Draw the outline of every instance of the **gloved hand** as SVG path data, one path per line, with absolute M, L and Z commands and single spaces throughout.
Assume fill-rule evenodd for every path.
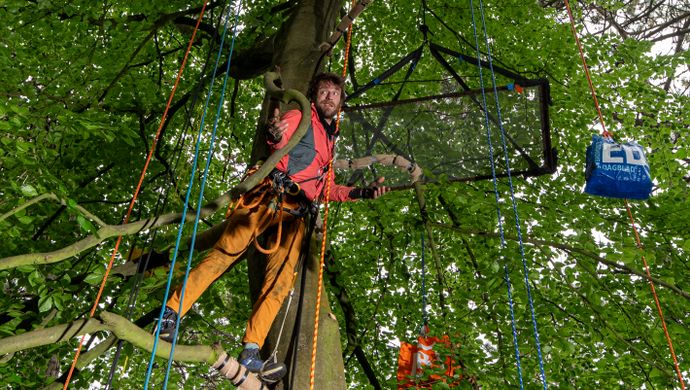
M 362 188 L 362 187 L 355 188 L 351 190 L 349 195 L 351 199 L 375 199 L 390 191 L 390 187 L 380 186 L 386 178 L 380 176 L 376 181 L 372 182 L 370 186 Z
M 273 116 L 268 122 L 267 130 L 268 134 L 269 140 L 275 143 L 277 143 L 281 141 L 283 134 L 287 131 L 288 127 L 288 122 L 280 119 L 280 110 L 277 108 L 275 108 Z

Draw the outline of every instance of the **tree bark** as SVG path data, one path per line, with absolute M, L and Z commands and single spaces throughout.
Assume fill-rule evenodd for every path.
M 279 67 L 284 88 L 293 88 L 305 93 L 312 75 L 320 70 L 316 68 L 322 53 L 318 46 L 327 39 L 336 23 L 342 1 L 332 0 L 304 0 L 299 2 L 277 36 L 273 64 Z M 311 355 L 319 261 L 319 242 L 314 234 L 310 244 L 310 255 L 306 259 L 307 265 L 297 277 L 293 302 L 287 313 L 286 323 L 278 348 L 278 359 L 284 361 L 288 367 L 288 374 L 276 389 L 309 389 Z M 326 292 L 322 291 L 315 377 L 315 389 L 345 389 L 345 381 L 338 324 L 331 312 Z M 263 105 L 251 158 L 255 161 L 268 154 L 263 128 L 274 106 L 267 97 Z M 250 285 L 251 291 L 257 291 L 262 283 L 265 260 L 260 254 L 255 253 L 248 256 Z M 288 300 L 287 298 L 275 321 L 264 346 L 265 358 L 275 347 Z

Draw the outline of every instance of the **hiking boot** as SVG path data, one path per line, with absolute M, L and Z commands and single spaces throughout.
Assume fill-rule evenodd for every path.
M 239 363 L 247 368 L 251 372 L 257 374 L 261 380 L 267 383 L 274 383 L 280 380 L 287 372 L 285 364 L 276 362 L 270 360 L 264 362 L 259 355 L 259 349 L 255 348 L 249 348 L 242 351 L 238 359 Z
M 175 334 L 176 327 L 178 316 L 176 312 L 172 309 L 166 306 L 160 323 L 160 328 L 159 337 L 160 339 L 168 342 L 172 342 Z M 155 334 L 155 328 L 154 331 Z

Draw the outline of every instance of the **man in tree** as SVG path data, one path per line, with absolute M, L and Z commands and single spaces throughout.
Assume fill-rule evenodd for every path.
M 261 251 L 268 255 L 263 284 L 258 298 L 253 307 L 243 338 L 244 348 L 238 360 L 252 372 L 258 373 L 265 381 L 278 381 L 286 372 L 285 364 L 261 361 L 259 351 L 282 304 L 292 285 L 305 231 L 305 217 L 325 192 L 326 180 L 330 177 L 330 200 L 346 201 L 364 198 L 375 199 L 388 191 L 387 187 L 379 186 L 384 178 L 379 179 L 369 188 L 359 188 L 337 185 L 327 171 L 337 133 L 336 116 L 344 99 L 343 78 L 331 73 L 323 73 L 316 76 L 309 85 L 308 96 L 311 101 L 311 122 L 307 132 L 293 149 L 281 159 L 274 170 L 259 184 L 245 195 L 229 218 L 227 228 L 207 257 L 190 272 L 184 294 L 181 285 L 176 288 L 167 302 L 160 330 L 161 339 L 171 341 L 174 336 L 177 317 L 186 313 L 205 290 L 235 262 L 239 259 L 252 243 Z M 289 111 L 278 120 L 280 112 L 277 108 L 268 127 L 267 140 L 273 152 L 284 147 L 297 129 L 302 113 L 298 110 Z M 264 233 L 270 250 L 262 249 L 256 239 Z M 180 301 L 184 302 L 179 314 Z

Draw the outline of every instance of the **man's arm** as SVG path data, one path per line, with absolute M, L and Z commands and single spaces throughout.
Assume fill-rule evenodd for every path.
M 331 176 L 331 193 L 330 200 L 335 201 L 345 201 L 361 199 L 375 199 L 390 191 L 390 187 L 380 186 L 386 178 L 380 177 L 368 187 L 349 187 L 336 184 Z
M 296 130 L 301 119 L 301 112 L 298 110 L 293 110 L 289 111 L 280 118 L 280 112 L 278 108 L 275 108 L 273 116 L 269 122 L 267 130 L 267 141 L 273 150 L 280 149 L 286 145 Z

